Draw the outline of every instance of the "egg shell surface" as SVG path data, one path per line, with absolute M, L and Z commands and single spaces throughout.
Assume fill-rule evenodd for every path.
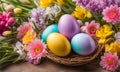
M 47 43 L 48 47 L 52 53 L 53 53 L 57 56 L 59 56 L 63 57 L 68 55 L 71 51 L 71 46 L 69 40 L 63 35 L 59 33 L 52 33 L 48 36 L 47 41 Z
M 71 43 L 72 48 L 74 52 L 80 55 L 83 55 L 84 56 L 92 54 L 95 50 L 96 48 L 95 42 L 92 38 L 92 37 L 87 34 L 83 33 L 78 33 L 80 34 L 77 34 L 72 38 Z
M 47 38 L 49 34 L 56 32 L 58 33 L 59 32 L 58 29 L 58 24 L 54 24 L 49 26 L 42 32 L 41 39 L 44 40 L 42 41 L 46 43 Z
M 59 20 L 58 24 L 59 32 L 64 35 L 69 39 L 70 39 L 76 34 L 80 32 L 80 26 L 77 21 L 74 17 L 68 14 L 66 14 L 62 16 L 61 17 Z

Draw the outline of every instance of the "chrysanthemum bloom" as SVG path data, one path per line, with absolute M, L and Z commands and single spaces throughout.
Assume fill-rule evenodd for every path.
M 110 27 L 109 25 L 104 25 L 101 27 L 100 28 L 96 33 L 96 37 L 100 38 L 99 43 L 103 43 L 102 44 L 106 42 L 107 41 L 107 37 L 108 37 L 114 33 L 114 32 Z
M 36 38 L 36 31 L 35 33 L 33 29 L 30 30 L 26 33 L 22 39 L 23 44 L 28 44 L 33 40 Z
M 107 70 L 112 71 L 114 71 L 118 68 L 119 62 L 117 54 L 107 53 L 105 53 L 104 56 L 101 57 L 100 65 Z
M 103 19 L 108 22 L 110 22 L 114 24 L 118 23 L 119 21 L 120 23 L 120 6 L 119 8 L 116 4 L 115 6 L 111 5 L 112 6 L 105 8 L 107 9 L 104 9 L 102 14 L 104 15 Z
M 45 57 L 47 52 L 46 51 L 46 46 L 40 39 L 36 39 L 32 41 L 28 46 L 28 52 L 29 60 L 28 61 L 34 64 L 39 64 L 41 57 Z
M 94 20 L 89 23 L 87 22 L 85 23 L 86 25 L 86 33 L 90 35 L 91 36 L 96 36 L 96 33 L 100 26 L 100 24 L 95 22 Z
M 18 30 L 17 38 L 20 39 L 30 30 L 32 29 L 32 26 L 28 23 L 24 23 L 21 25 L 20 26 L 17 30 Z

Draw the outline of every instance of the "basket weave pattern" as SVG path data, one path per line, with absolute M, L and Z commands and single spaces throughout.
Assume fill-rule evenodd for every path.
M 103 51 L 104 45 L 99 44 L 97 43 L 97 39 L 94 39 L 96 43 L 97 46 L 95 47 L 97 47 L 93 54 L 86 56 L 81 56 L 73 52 L 71 52 L 68 56 L 64 57 L 60 57 L 55 55 L 47 48 L 47 53 L 48 51 L 47 58 L 57 63 L 69 66 L 76 66 L 83 65 L 92 61 L 99 56 L 99 54 Z M 39 32 L 38 36 L 39 38 L 41 34 L 44 29 L 43 29 Z

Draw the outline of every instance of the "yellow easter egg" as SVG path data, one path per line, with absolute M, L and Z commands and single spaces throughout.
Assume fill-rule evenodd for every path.
M 63 57 L 68 55 L 70 53 L 71 49 L 70 43 L 69 42 L 65 36 L 59 33 L 52 33 L 48 36 L 47 41 L 47 43 L 48 47 L 52 53 L 56 54 L 55 55 Z

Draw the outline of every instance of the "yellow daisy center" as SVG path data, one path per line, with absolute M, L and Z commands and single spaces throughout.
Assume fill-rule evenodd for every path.
M 41 51 L 39 47 L 38 46 L 35 50 L 36 53 L 39 53 Z
M 111 60 L 108 60 L 108 64 L 111 65 L 113 64 L 113 60 L 109 59 Z
M 116 16 L 116 14 L 117 13 L 113 12 L 111 14 L 112 17 Z
M 95 28 L 91 28 L 91 32 L 93 33 L 97 30 Z

